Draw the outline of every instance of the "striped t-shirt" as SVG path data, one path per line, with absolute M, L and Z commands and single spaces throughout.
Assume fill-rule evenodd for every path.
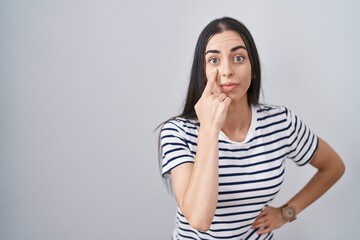
M 246 239 L 274 239 L 273 233 L 259 235 L 255 234 L 258 229 L 250 228 L 255 219 L 264 208 L 269 205 L 279 191 L 284 177 L 285 165 L 284 160 L 288 158 L 293 160 L 297 165 L 302 166 L 311 160 L 317 148 L 318 138 L 298 117 L 285 107 L 268 105 L 252 106 L 252 121 L 247 136 L 243 142 L 236 142 L 229 139 L 222 131 L 219 135 L 219 176 L 218 203 L 210 229 L 205 232 L 192 228 L 178 206 L 175 220 L 176 224 L 173 239 L 229 239 L 233 240 Z M 180 118 L 176 118 L 165 123 L 161 131 L 162 171 L 163 177 L 169 177 L 172 169 L 181 164 L 189 162 L 193 163 L 196 155 L 199 121 Z

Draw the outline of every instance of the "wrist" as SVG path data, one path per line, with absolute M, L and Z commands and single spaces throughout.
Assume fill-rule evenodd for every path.
M 200 126 L 199 131 L 199 135 L 206 136 L 207 138 L 211 138 L 218 139 L 220 131 L 213 127 Z
M 291 222 L 295 220 L 296 220 L 297 216 L 297 212 L 295 208 L 287 203 L 280 208 L 282 213 L 283 219 L 287 221 L 287 222 Z

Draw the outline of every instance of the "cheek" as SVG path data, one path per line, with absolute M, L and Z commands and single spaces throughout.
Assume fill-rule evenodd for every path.
M 222 92 L 220 88 L 216 83 L 213 88 L 213 93 L 221 93 Z
M 208 78 L 209 80 L 212 75 L 213 68 L 206 68 L 205 71 L 206 81 L 208 81 Z
M 247 71 L 246 72 L 247 76 L 251 79 L 252 77 L 251 65 L 249 61 L 246 69 Z
M 205 64 L 205 72 L 207 79 L 211 76 L 211 72 L 213 71 L 213 67 L 212 67 L 207 64 Z
M 251 67 L 246 67 L 244 68 L 239 68 L 237 71 L 237 75 L 244 80 L 251 80 Z

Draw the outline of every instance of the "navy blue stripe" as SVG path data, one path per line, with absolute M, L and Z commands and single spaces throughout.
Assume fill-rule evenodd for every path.
M 191 132 L 186 132 L 187 135 L 193 137 L 197 139 L 198 137 L 198 135 L 190 133 Z
M 250 167 L 263 164 L 269 163 L 280 159 L 285 158 L 286 154 L 283 154 L 283 155 L 270 159 L 254 163 L 249 164 L 245 164 L 239 165 L 241 164 L 233 165 L 220 165 L 219 168 L 239 168 L 239 167 L 241 168 Z
M 235 208 L 239 206 L 251 206 L 262 205 L 263 209 L 275 198 L 275 195 L 272 195 L 270 198 L 265 201 L 261 202 L 255 202 L 247 204 L 239 204 L 231 205 L 221 206 L 224 208 Z M 256 217 L 257 216 L 253 217 L 256 218 Z
M 310 135 L 310 132 L 306 127 L 306 126 L 301 123 L 299 127 L 299 130 L 297 132 L 297 137 L 299 140 L 297 142 L 293 152 L 295 152 L 298 148 L 301 143 L 302 145 L 303 139 L 305 136 L 307 132 L 308 134 L 308 131 Z M 296 155 L 292 158 L 296 158 L 300 151 L 297 151 Z M 298 136 L 300 136 L 300 133 L 301 135 L 301 136 L 299 139 Z M 301 133 L 302 132 L 302 135 Z
M 242 222 L 253 221 L 257 218 L 256 217 L 252 217 L 250 218 L 242 218 L 238 220 L 228 221 L 213 221 L 211 224 L 211 225 L 224 224 L 238 223 Z M 187 222 L 182 221 L 178 218 L 180 217 L 176 217 L 179 222 L 189 226 L 191 225 Z M 178 211 L 176 212 L 181 216 L 186 219 L 185 216 Z M 248 225 L 247 225 L 245 226 L 250 226 Z M 240 227 L 239 229 L 241 229 Z M 212 231 L 214 231 L 213 229 Z
M 165 131 L 172 131 L 179 132 L 179 129 L 177 128 L 165 127 L 161 129 L 161 133 Z M 173 124 L 173 125 L 177 126 L 174 124 Z
M 171 162 L 177 159 L 187 157 L 193 158 L 193 156 L 186 154 L 182 154 L 184 155 L 177 156 L 170 159 L 164 164 L 162 165 L 162 169 L 163 168 L 169 164 Z
M 319 141 L 319 140 L 316 136 L 317 142 L 316 140 L 316 145 L 313 152 L 312 153 L 308 160 L 307 159 L 304 163 L 300 164 L 299 165 L 299 166 L 303 166 L 313 159 L 314 156 L 318 147 Z
M 210 228 L 209 231 L 210 232 L 225 232 L 229 231 L 240 230 L 247 227 L 251 226 L 253 224 L 249 224 L 247 225 L 243 225 L 239 227 L 233 228 L 228 228 L 218 229 L 214 229 Z M 178 217 L 177 219 L 178 221 L 183 224 L 186 225 L 190 226 L 188 222 L 181 221 Z M 255 218 L 250 218 L 247 220 L 252 220 Z M 212 225 L 214 225 L 214 222 L 212 222 Z
M 287 127 L 280 129 L 264 134 L 257 135 L 257 136 L 252 138 L 249 142 L 253 141 L 259 138 L 263 138 L 268 137 L 272 135 L 273 135 L 289 130 L 293 125 L 291 120 Z M 295 133 L 297 124 L 297 119 L 295 119 L 294 127 L 293 131 L 288 135 L 291 136 Z
M 250 200 L 259 198 L 263 198 L 273 196 L 275 195 L 280 191 L 278 190 L 273 193 L 262 195 L 258 195 L 250 197 L 239 198 L 235 198 L 231 199 L 231 198 L 226 199 L 218 200 L 218 203 L 230 202 L 237 201 Z
M 184 127 L 190 129 L 198 129 L 199 125 L 200 126 L 199 122 L 197 122 L 182 118 L 174 118 L 176 119 L 172 119 L 174 120 L 167 122 L 173 124 L 180 128 Z M 182 127 L 181 127 L 174 123 L 175 122 L 182 125 Z
M 161 132 L 164 130 L 174 130 L 180 133 L 180 131 L 184 133 L 185 134 L 187 134 L 187 130 L 186 132 L 184 128 L 183 130 L 183 127 L 179 126 L 173 121 L 167 123 L 173 125 L 177 128 L 173 128 L 167 127 L 163 128 L 163 130 Z
M 190 236 L 186 236 L 182 234 L 179 233 L 177 234 L 183 238 L 190 239 L 197 240 L 197 239 Z
M 253 218 L 248 218 L 246 219 L 242 218 L 238 220 L 228 221 L 214 221 L 211 223 L 215 225 L 218 224 L 226 224 L 237 223 L 249 221 L 252 221 L 256 219 L 256 217 L 251 217 Z
M 172 169 L 173 169 L 178 166 L 186 163 L 195 163 L 192 161 L 184 161 L 182 162 L 181 162 L 171 168 L 166 171 L 167 172 L 162 173 L 163 176 L 166 174 L 170 173 Z
M 261 240 L 262 235 L 260 233 L 255 240 Z
M 206 232 L 198 231 L 201 233 L 215 239 L 229 239 L 239 237 L 245 234 L 245 232 L 243 233 L 231 236 L 216 236 L 216 237 L 213 235 Z M 207 239 L 201 238 L 197 233 L 192 230 L 188 229 L 186 229 L 179 227 L 179 229 L 180 229 L 187 232 L 191 232 L 195 234 L 200 238 L 198 239 L 205 240 L 209 240 Z
M 218 209 L 231 208 L 238 207 L 251 206 L 263 204 L 265 204 L 269 201 L 265 201 L 261 202 L 252 203 L 244 204 L 239 204 L 233 205 L 219 206 L 215 209 Z
M 271 240 L 273 236 L 273 233 L 271 232 L 269 233 L 268 234 L 265 238 L 264 240 L 269 239 L 267 240 Z
M 289 136 L 285 136 L 280 138 L 278 138 L 272 141 L 270 141 L 256 145 L 250 146 L 252 147 L 244 148 L 240 147 L 236 149 L 220 148 L 219 147 L 219 151 L 228 152 L 244 152 L 255 149 L 255 148 L 262 147 L 275 143 L 280 141 L 285 140 L 290 138 L 290 134 Z
M 270 115 L 265 115 L 267 116 L 257 118 L 257 121 L 261 121 L 269 118 L 275 117 L 280 115 L 288 113 L 287 112 L 287 110 L 284 110 L 284 111 Z
M 283 181 L 282 181 L 279 183 L 271 186 L 259 188 L 246 189 L 244 190 L 227 191 L 221 191 L 220 190 L 219 195 L 232 194 L 248 192 L 262 191 L 272 189 L 278 187 L 282 184 Z
M 232 216 L 237 215 L 241 215 L 255 213 L 260 212 L 262 208 L 260 209 L 248 211 L 234 212 L 228 213 L 218 214 L 214 214 L 214 216 L 219 217 Z
M 289 158 L 294 159 L 297 157 L 300 152 L 298 148 L 301 142 L 302 144 L 303 140 L 302 140 L 304 137 L 306 133 L 306 131 L 304 131 L 299 141 L 295 144 L 294 145 L 296 146 L 293 146 L 289 149 L 292 149 L 288 152 Z M 295 156 L 292 155 L 295 154 Z
M 273 240 L 273 236 L 274 236 L 272 233 L 269 240 Z
M 279 169 L 281 166 L 282 168 L 282 163 L 276 167 L 266 169 L 258 171 L 250 172 L 235 173 L 219 174 L 219 177 L 232 177 L 237 176 L 250 175 L 254 175 L 263 173 L 268 172 Z
M 194 146 L 197 146 L 197 143 L 195 142 L 193 142 L 185 138 L 181 138 L 181 137 L 175 135 L 171 135 L 167 134 L 168 135 L 163 135 L 160 139 L 162 140 L 168 138 L 176 138 L 182 141 L 188 145 L 189 143 Z
M 256 232 L 260 229 L 258 228 L 257 228 L 253 230 L 252 231 L 244 240 L 246 240 L 250 239 L 250 238 L 254 233 L 255 235 L 255 231 Z
M 180 140 L 185 143 L 186 143 L 186 139 L 178 137 L 179 136 L 171 135 L 163 135 L 160 139 L 162 140 L 168 138 L 176 138 Z
M 281 132 L 285 132 L 285 131 L 289 130 L 292 125 L 291 122 L 289 125 L 284 128 L 275 130 L 271 132 L 263 134 L 260 134 L 254 137 L 250 140 L 248 141 L 250 142 L 255 140 L 261 138 L 269 137 L 270 136 L 281 133 Z
M 229 144 L 233 144 L 233 143 L 228 141 L 222 140 L 217 141 L 220 143 Z
M 191 119 L 189 119 L 177 117 L 177 118 L 174 119 L 177 120 L 179 122 L 183 123 L 184 125 L 189 124 L 197 126 L 201 125 L 200 124 L 198 121 Z
M 230 182 L 219 183 L 219 186 L 237 185 L 240 185 L 254 183 L 265 182 L 280 178 L 284 174 L 285 170 L 284 168 L 283 171 L 279 174 L 275 176 L 267 178 L 261 179 L 252 180 L 246 181 Z
M 199 127 L 199 125 L 194 125 L 190 126 L 185 124 L 184 127 L 189 128 L 187 129 L 192 129 L 197 130 Z
M 240 160 L 252 158 L 260 156 L 269 154 L 275 152 L 276 152 L 284 148 L 291 146 L 291 144 L 286 144 L 276 148 L 274 148 L 274 149 L 262 152 L 250 155 L 248 155 L 240 157 L 236 157 L 222 156 L 218 158 L 221 160 L 232 160 L 230 159 Z
M 299 158 L 303 160 L 304 159 L 306 158 L 305 157 L 311 149 L 310 147 L 306 149 L 308 150 Z M 315 138 L 316 138 L 315 135 L 312 135 L 312 137 L 310 145 L 311 146 L 312 146 Z M 304 161 L 308 162 L 309 159 L 311 159 L 311 157 L 308 159 L 307 159 Z M 312 153 L 311 155 L 312 157 L 314 153 Z
M 175 146 L 183 146 L 187 148 L 188 148 L 188 145 L 180 143 L 172 142 L 168 142 L 164 144 L 163 143 L 162 148 L 163 148 L 168 145 Z
M 255 130 L 265 129 L 266 128 L 276 125 L 283 123 L 287 121 L 287 119 L 283 119 L 275 122 L 272 122 L 266 125 L 256 127 Z
M 204 240 L 208 240 L 209 239 L 203 238 L 202 238 L 194 231 L 190 229 L 185 229 L 181 227 L 178 228 L 183 231 L 192 233 L 198 236 L 198 239 Z
M 272 110 L 276 108 L 272 107 L 271 108 L 268 104 L 267 106 L 264 105 L 260 107 L 261 108 L 257 110 L 257 113 L 259 113 Z
M 294 157 L 294 159 L 302 159 L 302 157 L 298 158 L 300 157 L 298 157 L 299 155 L 303 150 L 306 145 L 307 147 L 307 144 L 309 140 L 310 136 L 311 138 L 311 134 L 310 130 L 307 129 L 306 133 L 306 137 L 305 141 L 300 142 L 299 140 L 299 142 L 297 148 L 299 148 L 299 144 L 301 143 L 302 144 L 301 148 L 297 151 L 297 153 Z
M 165 152 L 164 151 L 163 158 L 167 157 L 166 156 L 167 154 L 168 156 L 168 154 L 173 152 L 187 150 L 183 148 L 175 148 L 170 150 L 169 150 Z
M 224 232 L 233 231 L 240 230 L 244 228 L 247 228 L 253 224 L 248 224 L 246 225 L 242 225 L 241 227 L 221 229 L 210 229 L 210 232 Z

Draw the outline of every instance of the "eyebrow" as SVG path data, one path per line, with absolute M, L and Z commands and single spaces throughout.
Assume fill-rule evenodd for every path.
M 230 51 L 233 52 L 239 49 L 243 49 L 247 50 L 246 49 L 243 45 L 238 45 L 238 46 L 231 48 Z M 222 53 L 218 50 L 208 50 L 205 54 L 205 55 L 209 53 Z
M 232 52 L 233 52 L 239 49 L 243 49 L 248 50 L 244 47 L 246 46 L 240 45 L 239 45 L 235 47 L 230 50 Z

